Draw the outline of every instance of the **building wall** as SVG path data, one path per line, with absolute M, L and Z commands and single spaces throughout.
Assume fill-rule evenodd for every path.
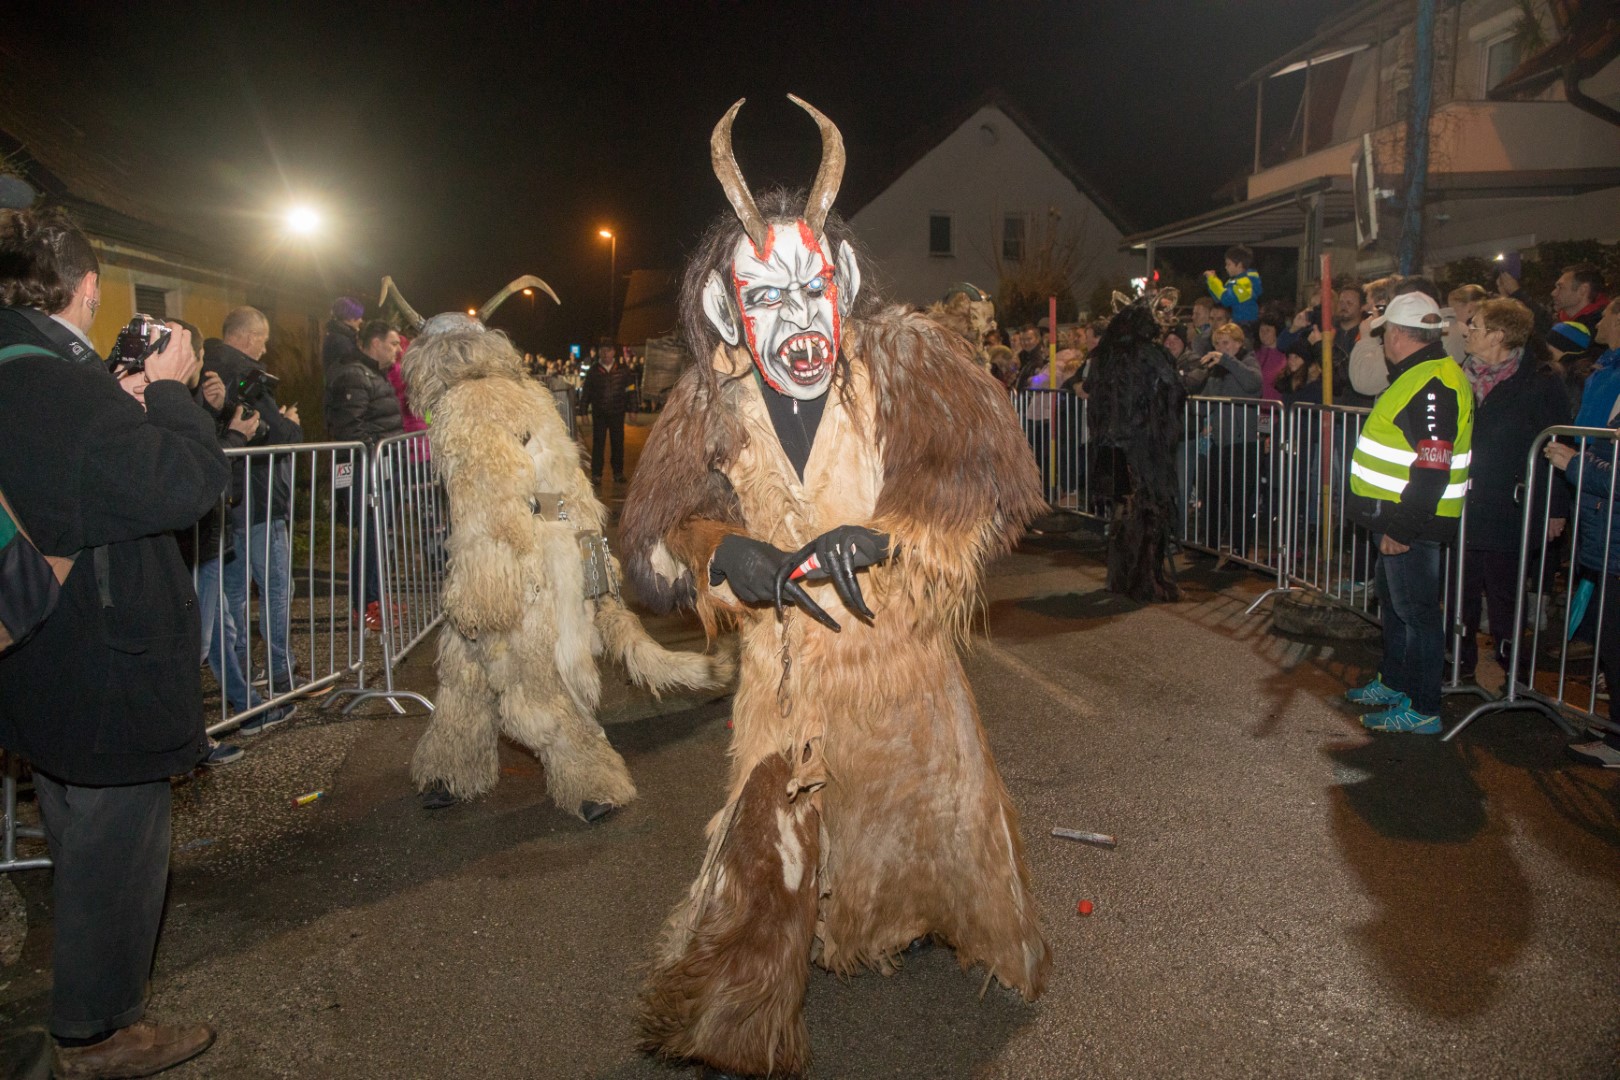
M 874 265 L 866 270 L 891 299 L 921 305 L 939 299 L 953 283 L 969 281 L 994 293 L 998 282 L 1002 218 L 1008 214 L 1027 214 L 1031 239 L 1038 237 L 1052 220 L 1059 230 L 1075 230 L 1083 236 L 1081 264 L 1086 268 L 1075 288 L 1081 303 L 1099 280 L 1115 280 L 1136 272 L 1137 260 L 1116 250 L 1122 234 L 1003 111 L 989 105 L 979 111 L 852 218 L 852 224 Z M 948 213 L 953 220 L 953 255 L 929 255 L 929 217 L 935 213 Z

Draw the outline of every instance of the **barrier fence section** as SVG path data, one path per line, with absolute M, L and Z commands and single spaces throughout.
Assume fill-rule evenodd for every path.
M 1600 660 L 1605 651 L 1616 653 L 1620 596 L 1610 596 L 1610 584 L 1620 572 L 1620 553 L 1615 547 L 1616 441 L 1620 434 L 1611 429 L 1558 426 L 1543 431 L 1529 449 L 1522 488 L 1520 538 L 1516 571 L 1513 625 L 1505 635 L 1499 627 L 1490 628 L 1499 642 L 1510 641 L 1503 691 L 1472 710 L 1442 737 L 1448 742 L 1479 717 L 1491 712 L 1527 708 L 1540 712 L 1572 736 L 1577 730 L 1570 716 L 1590 730 L 1620 731 L 1607 715 L 1599 716 Z M 1554 518 L 1550 493 L 1554 484 L 1567 484 L 1570 495 L 1569 518 Z M 1546 453 L 1556 439 L 1562 447 L 1551 452 L 1570 458 L 1562 472 Z M 1617 667 L 1603 664 L 1611 676 Z
M 433 469 L 427 431 L 384 437 L 371 450 L 368 474 L 371 528 L 366 549 L 369 558 L 360 575 L 367 597 L 379 604 L 383 686 L 368 688 L 363 679 L 354 687 L 336 690 L 334 697 L 353 696 L 344 709 L 345 715 L 366 700 L 385 699 L 396 712 L 404 712 L 401 700 L 415 701 L 431 711 L 434 705 L 425 695 L 395 687 L 394 674 L 397 665 L 443 621 L 442 597 L 448 556 L 446 546 L 450 520 L 447 494 Z
M 41 827 L 21 825 L 17 818 L 17 796 L 21 762 L 17 755 L 10 753 L 0 753 L 4 757 L 6 771 L 0 783 L 0 812 L 4 814 L 0 826 L 0 873 L 21 870 L 47 868 L 53 864 L 48 856 L 20 857 L 17 852 L 18 838 L 44 839 L 44 831 Z
M 233 470 L 232 493 L 192 531 L 192 554 L 202 627 L 203 655 L 221 689 L 218 716 L 207 726 L 211 736 L 231 731 L 257 716 L 355 677 L 363 682 L 366 644 L 357 609 L 363 583 L 356 574 L 370 525 L 365 509 L 369 493 L 366 446 L 358 441 L 275 445 L 226 451 Z

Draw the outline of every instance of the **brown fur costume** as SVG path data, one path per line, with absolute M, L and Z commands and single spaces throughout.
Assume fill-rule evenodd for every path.
M 650 603 L 691 602 L 712 634 L 720 623 L 740 624 L 743 647 L 726 806 L 709 822 L 707 856 L 688 896 L 673 913 L 643 997 L 641 1020 L 649 1049 L 747 1074 L 795 1074 L 807 1065 L 809 1043 L 801 1012 L 810 959 L 835 972 L 891 971 L 897 953 L 927 934 L 953 945 L 963 966 L 978 964 L 1029 1000 L 1041 994 L 1050 962 L 1027 877 L 1015 812 L 991 756 L 957 651 L 967 632 L 985 560 L 1006 550 L 1041 505 L 1035 465 L 1004 391 L 972 362 L 966 343 L 923 315 L 894 310 L 844 323 L 844 366 L 831 390 L 801 482 L 773 430 L 748 350 L 720 346 L 708 372 L 693 368 L 678 384 L 647 442 L 621 523 L 631 574 Z M 891 536 L 891 560 L 863 572 L 863 590 L 877 618 L 869 625 L 846 611 L 828 582 L 806 587 L 843 625 L 835 634 L 793 608 L 781 622 L 772 609 L 739 605 L 726 584 L 709 587 L 709 560 L 726 533 L 741 532 L 791 552 L 832 526 L 864 524 Z
M 438 705 L 413 757 L 412 776 L 420 791 L 440 784 L 459 800 L 491 791 L 498 778 L 497 741 L 503 733 L 538 754 L 545 768 L 549 793 L 560 808 L 578 814 L 583 801 L 622 806 L 636 796 L 628 770 L 593 716 L 601 694 L 596 656 L 605 653 L 621 661 L 634 679 L 656 693 L 673 686 L 714 687 L 730 679 L 730 663 L 705 656 L 668 652 L 652 640 L 615 594 L 586 598 L 579 532 L 601 532 L 606 515 L 580 468 L 578 454 L 547 391 L 525 375 L 522 359 L 505 336 L 463 318 L 440 315 L 410 347 L 403 362 L 414 409 L 434 421 L 429 429 L 433 461 L 448 491 L 452 524 L 444 605 L 448 620 L 440 638 Z M 558 496 L 567 520 L 556 520 Z

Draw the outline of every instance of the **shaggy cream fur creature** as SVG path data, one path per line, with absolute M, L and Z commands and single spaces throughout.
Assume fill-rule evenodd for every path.
M 667 651 L 652 640 L 616 594 L 587 597 L 580 535 L 602 532 L 606 515 L 579 466 L 578 453 L 547 390 L 525 375 L 522 359 L 505 335 L 458 315 L 432 319 L 402 361 L 414 410 L 433 419 L 429 432 L 433 462 L 448 491 L 452 526 L 438 666 L 440 686 L 435 713 L 413 756 L 412 778 L 420 791 L 442 788 L 459 801 L 490 792 L 498 778 L 497 738 L 504 734 L 536 753 L 545 768 L 549 793 L 560 809 L 583 816 L 582 803 L 623 806 L 637 794 L 625 764 L 594 717 L 601 690 L 596 658 L 604 654 L 621 662 L 634 680 L 656 693 L 677 686 L 712 689 L 727 684 L 735 666 L 728 658 Z

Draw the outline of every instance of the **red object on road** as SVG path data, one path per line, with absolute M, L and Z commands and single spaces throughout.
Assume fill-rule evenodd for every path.
M 1088 916 L 1092 914 L 1093 910 L 1093 903 L 1089 900 L 1080 900 L 1077 905 L 1077 912 L 1083 916 Z

